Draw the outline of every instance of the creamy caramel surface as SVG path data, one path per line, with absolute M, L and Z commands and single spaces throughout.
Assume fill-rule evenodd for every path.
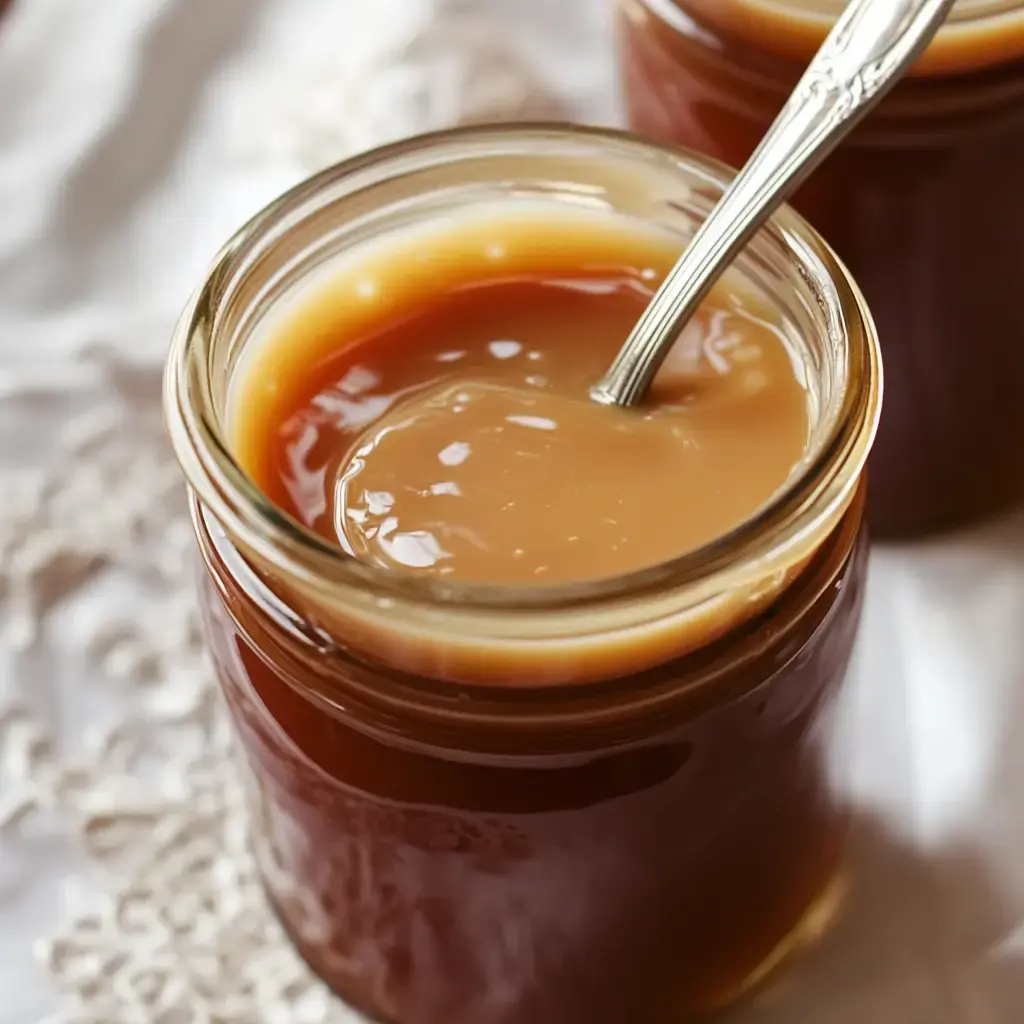
M 821 44 L 833 22 L 846 5 L 845 0 L 642 0 L 656 10 L 675 4 L 705 21 L 740 37 L 757 41 L 757 45 L 794 60 L 807 62 Z M 946 23 L 912 70 L 911 74 L 958 74 L 1013 60 L 1024 59 L 1024 4 L 1019 0 L 958 0 Z
M 805 452 L 809 430 L 809 398 L 780 326 L 765 303 L 733 277 L 719 286 L 673 349 L 643 409 L 613 410 L 589 402 L 586 389 L 603 373 L 678 252 L 678 242 L 603 215 L 526 209 L 517 218 L 468 220 L 441 235 L 412 236 L 326 275 L 269 328 L 234 387 L 230 423 L 237 456 L 272 501 L 301 522 L 368 563 L 472 582 L 531 584 L 605 578 L 668 560 L 720 536 L 747 519 L 786 482 Z

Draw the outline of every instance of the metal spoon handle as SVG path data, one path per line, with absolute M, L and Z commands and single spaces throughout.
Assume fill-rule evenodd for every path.
M 643 313 L 603 380 L 592 389 L 591 398 L 604 404 L 631 405 L 641 401 L 675 339 L 724 270 L 769 216 L 890 88 L 925 49 L 956 0 L 853 0 L 845 9 L 761 143 L 698 231 Z

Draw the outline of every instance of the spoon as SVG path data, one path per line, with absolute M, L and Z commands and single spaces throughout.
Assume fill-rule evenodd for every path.
M 774 211 L 889 90 L 929 44 L 956 0 L 852 0 L 839 18 L 768 133 L 697 232 L 642 314 L 604 378 L 593 387 L 589 397 L 604 405 L 632 406 L 641 401 L 678 335 L 722 273 Z

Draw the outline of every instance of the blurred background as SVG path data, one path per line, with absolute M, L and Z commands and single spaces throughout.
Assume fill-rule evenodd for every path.
M 192 609 L 192 541 L 180 479 L 163 437 L 159 402 L 162 362 L 175 319 L 219 246 L 241 222 L 284 188 L 337 159 L 408 134 L 461 122 L 540 116 L 613 124 L 618 120 L 611 34 L 612 0 L 9 0 L 0 4 L 0 1023 L 190 1024 L 349 1021 L 298 962 L 267 911 L 245 850 L 245 820 L 221 716 L 197 637 Z M 854 849 L 855 900 L 839 931 L 784 984 L 736 1017 L 743 1021 L 905 1024 L 1017 1024 L 1024 1019 L 1024 762 L 1020 630 L 1024 617 L 1024 519 L 1017 515 L 939 544 L 877 550 L 857 678 L 846 713 L 846 777 L 864 818 Z

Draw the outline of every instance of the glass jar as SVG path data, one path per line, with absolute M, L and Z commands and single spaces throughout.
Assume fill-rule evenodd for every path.
M 1019 255 L 1024 222 L 1024 8 L 1022 0 L 962 0 L 922 60 L 796 195 L 794 203 L 837 251 L 862 288 L 876 320 L 885 355 L 888 397 L 872 459 L 869 519 L 876 535 L 913 535 L 964 524 L 1024 499 L 1024 325 L 1017 302 L 1024 285 L 1024 264 Z M 843 3 L 839 0 L 618 0 L 621 67 L 630 126 L 646 134 L 690 146 L 737 167 L 743 164 L 780 109 Z
M 862 471 L 875 430 L 881 387 L 876 338 L 862 298 L 832 254 L 794 212 L 783 209 L 740 259 L 738 271 L 775 304 L 808 381 L 813 427 L 806 460 L 769 505 L 730 535 L 664 565 L 599 583 L 528 588 L 456 586 L 381 570 L 353 560 L 272 508 L 234 460 L 224 440 L 224 414 L 234 369 L 263 321 L 323 265 L 375 238 L 485 204 L 521 201 L 584 205 L 678 231 L 681 246 L 717 200 L 730 173 L 715 163 L 617 133 L 553 126 L 466 129 L 414 139 L 342 164 L 297 187 L 254 219 L 225 249 L 179 324 L 168 365 L 166 403 L 171 438 L 192 489 L 194 520 L 203 566 L 199 599 L 215 665 L 249 769 L 258 859 L 270 899 L 303 957 L 347 1002 L 379 1019 L 404 1024 L 658 1023 L 731 1000 L 819 922 L 835 888 L 848 812 L 833 773 L 831 724 L 857 627 L 866 565 Z

